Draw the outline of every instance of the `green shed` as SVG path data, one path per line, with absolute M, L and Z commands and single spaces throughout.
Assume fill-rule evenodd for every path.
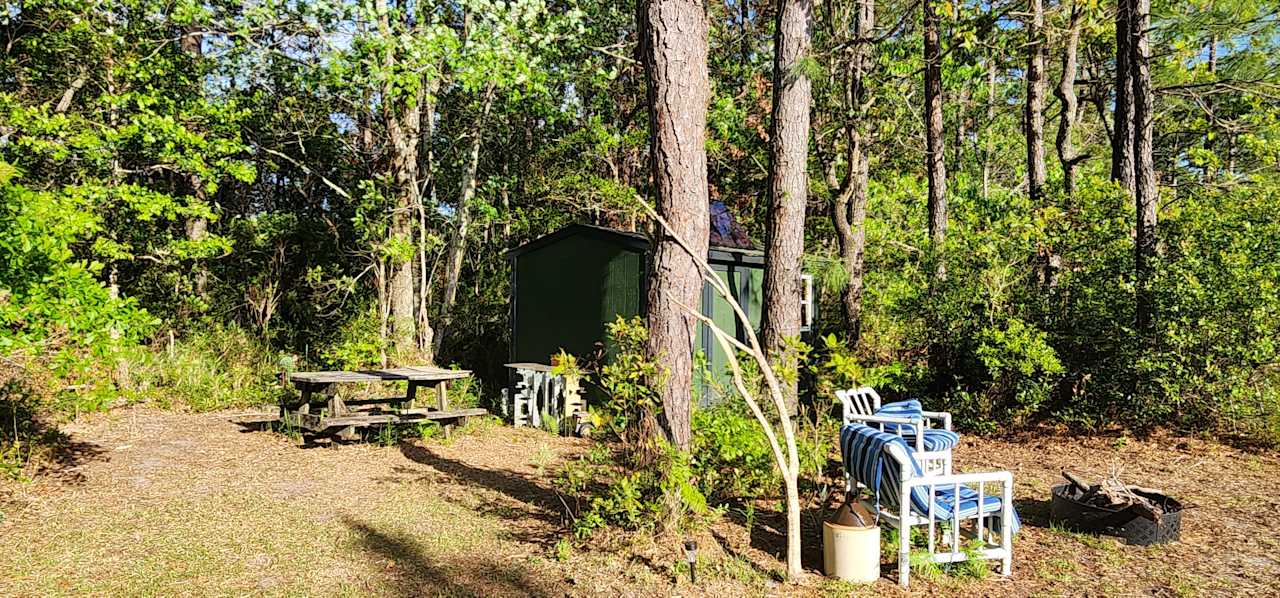
M 573 224 L 511 250 L 510 361 L 545 363 L 561 349 L 582 358 L 591 354 L 606 337 L 606 325 L 619 316 L 626 318 L 644 313 L 646 275 L 650 243 L 646 235 L 582 224 Z M 758 328 L 762 307 L 763 251 L 712 245 L 707 256 L 709 264 L 724 279 L 754 326 Z M 726 330 L 734 330 L 741 341 L 746 337 L 727 302 L 706 285 L 702 294 L 702 312 Z M 701 350 L 707 357 L 709 371 L 722 389 L 728 382 L 726 357 L 706 327 L 701 327 L 693 350 Z M 812 320 L 811 281 L 806 277 L 804 315 L 806 327 Z M 704 403 L 713 400 L 709 380 L 700 383 Z

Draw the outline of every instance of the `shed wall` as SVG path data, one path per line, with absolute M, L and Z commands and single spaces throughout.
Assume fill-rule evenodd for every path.
M 562 349 L 581 358 L 591 353 L 595 342 L 605 339 L 605 325 L 619 316 L 630 317 L 640 313 L 644 268 L 643 254 L 623 245 L 584 235 L 577 234 L 517 256 L 514 261 L 512 361 L 549 363 L 551 356 Z

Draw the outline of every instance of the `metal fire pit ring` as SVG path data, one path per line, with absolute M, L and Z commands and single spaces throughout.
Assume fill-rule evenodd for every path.
M 1156 502 L 1163 508 L 1164 512 L 1157 522 L 1140 515 L 1131 508 L 1111 509 L 1082 503 L 1075 499 L 1076 493 L 1072 484 L 1053 486 L 1050 510 L 1050 520 L 1074 531 L 1101 533 L 1121 537 L 1129 544 L 1143 546 L 1177 541 L 1180 537 L 1181 518 L 1184 507 L 1179 501 L 1165 495 L 1141 492 L 1137 493 Z

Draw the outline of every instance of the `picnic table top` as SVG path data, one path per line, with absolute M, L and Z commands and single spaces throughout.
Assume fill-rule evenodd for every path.
M 471 377 L 471 370 L 452 370 L 431 366 L 405 366 L 393 368 L 371 370 L 347 371 L 294 372 L 289 375 L 289 381 L 296 383 L 318 384 L 379 381 L 443 381 Z

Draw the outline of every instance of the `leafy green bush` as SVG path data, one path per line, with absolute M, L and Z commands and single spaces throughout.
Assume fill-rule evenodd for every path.
M 557 487 L 572 499 L 574 506 L 573 532 L 583 540 L 602 528 L 617 527 L 626 530 L 636 530 L 696 526 L 710 513 L 707 500 L 695 483 L 695 474 L 689 455 L 676 451 L 664 443 L 664 449 L 657 461 L 650 466 L 638 469 L 614 461 L 606 454 L 587 455 L 566 464 L 557 476 Z
M 335 338 L 319 352 L 319 359 L 324 364 L 340 370 L 379 367 L 390 348 L 381 337 L 379 316 L 376 305 L 369 304 L 341 326 Z
M 758 422 L 744 409 L 731 403 L 694 411 L 692 425 L 693 433 L 692 446 L 693 464 L 699 485 L 706 496 L 713 503 L 756 496 L 769 492 L 776 492 L 781 486 L 781 478 L 777 471 L 770 445 Z
M 606 393 L 605 402 L 596 411 L 598 418 L 609 433 L 623 441 L 629 448 L 630 458 L 638 465 L 647 466 L 662 451 L 655 443 L 661 433 L 657 421 L 662 405 L 656 389 L 660 378 L 660 368 L 648 354 L 646 346 L 648 332 L 639 316 L 627 320 L 620 317 L 607 325 L 610 356 L 609 362 L 600 367 L 599 384 Z
M 1271 443 L 1280 443 L 1280 392 L 1275 384 L 1280 353 L 1280 235 L 1280 216 L 1275 207 L 1279 198 L 1276 191 L 1264 192 L 1237 190 L 1229 193 L 1207 194 L 1185 200 L 1163 226 L 1165 250 L 1153 288 L 1157 304 L 1158 342 L 1137 363 L 1144 385 L 1139 387 L 1130 422 L 1138 426 L 1171 423 L 1189 428 L 1216 427 Z

